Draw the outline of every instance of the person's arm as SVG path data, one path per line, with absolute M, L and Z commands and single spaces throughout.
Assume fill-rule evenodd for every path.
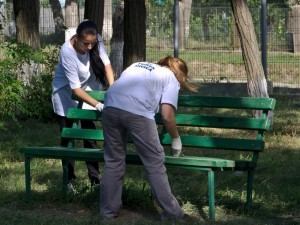
M 114 82 L 114 75 L 113 70 L 111 65 L 110 60 L 107 54 L 105 46 L 102 40 L 102 38 L 99 33 L 97 37 L 98 38 L 99 48 L 99 55 L 105 66 L 105 75 L 108 82 L 109 86 Z
M 181 139 L 178 132 L 176 123 L 175 114 L 175 107 L 170 104 L 162 104 L 161 109 L 161 111 L 163 123 L 166 128 L 172 139 L 172 146 L 171 144 L 172 150 L 172 155 L 177 157 L 183 155 L 181 154 L 182 148 L 182 144 Z
M 96 108 L 97 110 L 102 111 L 103 109 L 103 104 L 99 102 L 95 99 L 93 98 L 88 94 L 81 88 L 77 88 L 72 90 L 73 94 L 75 94 L 79 99 Z
M 175 110 L 174 106 L 173 106 L 169 104 L 162 104 L 161 109 L 161 113 L 164 125 L 166 128 L 168 132 L 172 138 L 178 138 L 179 136 L 179 135 L 176 124 L 175 115 Z
M 114 75 L 113 70 L 111 64 L 106 64 L 108 65 L 105 65 L 106 78 L 108 82 L 109 86 L 113 84 L 114 80 Z

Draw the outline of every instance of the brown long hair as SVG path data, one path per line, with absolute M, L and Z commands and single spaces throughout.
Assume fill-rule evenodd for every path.
M 105 74 L 105 67 L 103 62 L 100 57 L 99 52 L 99 47 L 98 38 L 97 36 L 97 41 L 93 48 L 89 51 L 90 57 L 90 64 L 93 71 L 98 81 L 100 81 L 103 86 L 107 85 L 107 80 Z M 92 21 L 88 20 L 85 20 L 79 24 L 77 28 L 76 32 L 79 37 L 82 37 L 86 35 L 97 35 L 98 33 L 97 25 Z
M 187 77 L 188 79 L 188 68 L 186 63 L 183 59 L 170 56 L 166 56 L 166 57 L 160 59 L 157 63 L 159 65 L 168 67 L 174 74 L 180 84 L 181 87 L 183 87 L 188 90 L 193 92 L 197 92 L 198 91 L 198 87 L 195 85 L 189 82 L 188 83 Z

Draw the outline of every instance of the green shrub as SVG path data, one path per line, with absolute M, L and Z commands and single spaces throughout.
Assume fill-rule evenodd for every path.
M 0 74 L 2 78 L 0 81 L 0 120 L 3 121 L 11 118 L 16 121 L 19 118 L 25 119 L 34 118 L 43 121 L 45 121 L 53 118 L 51 99 L 52 85 L 52 75 L 56 65 L 59 51 L 59 46 L 48 46 L 40 50 L 34 50 L 29 46 L 25 44 L 19 43 L 14 40 L 9 40 L 9 41 L 1 43 L 1 46 L 4 51 L 4 59 L 0 59 Z
M 0 121 L 4 121 L 11 118 L 16 121 L 16 115 L 21 112 L 24 114 L 27 114 L 26 109 L 23 104 L 22 102 L 24 91 L 24 84 L 20 80 L 16 79 L 16 76 L 12 74 L 3 72 L 1 70 L 0 74 L 1 78 L 0 87 Z
M 33 118 L 37 119 L 41 121 L 47 121 L 53 119 L 53 112 L 51 100 L 52 85 L 52 75 L 48 74 L 43 74 L 45 75 L 36 76 L 32 77 L 30 81 L 30 85 L 27 85 L 24 90 L 24 97 L 23 101 L 24 109 L 25 114 L 22 116 L 26 116 L 26 118 Z

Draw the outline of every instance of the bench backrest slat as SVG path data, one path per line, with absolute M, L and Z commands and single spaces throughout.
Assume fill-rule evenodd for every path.
M 209 137 L 205 136 L 185 135 L 181 135 L 181 140 L 184 147 L 206 148 L 217 149 L 229 150 L 250 151 L 263 151 L 264 147 L 264 141 L 252 139 L 227 138 L 227 137 L 221 138 L 223 137 Z M 171 145 L 172 141 L 171 137 L 167 134 L 161 134 L 160 137 L 161 143 L 164 145 Z M 231 144 L 234 143 L 234 145 Z
M 106 92 L 104 91 L 86 91 L 89 95 L 98 101 L 99 101 L 103 102 L 105 97 Z M 73 101 L 74 100 L 80 101 L 77 96 L 73 94 L 72 97 Z
M 176 124 L 179 126 L 183 126 L 204 127 L 219 128 L 234 129 L 257 130 L 269 130 L 270 126 L 270 124 L 269 120 L 258 118 L 244 118 L 240 117 L 212 116 L 205 116 L 185 114 L 177 114 L 176 117 Z M 162 118 L 160 113 L 156 114 L 155 119 L 158 124 L 162 124 Z
M 86 140 L 90 140 L 103 141 L 104 139 L 103 135 L 103 131 L 98 129 L 97 130 L 91 129 L 70 128 L 69 128 L 64 128 L 62 131 L 61 136 L 62 138 L 79 139 Z
M 178 101 L 178 106 L 198 107 L 217 108 L 242 109 L 265 110 L 274 110 L 275 108 L 276 100 L 272 98 L 262 98 L 240 97 L 215 97 L 209 96 L 187 95 L 180 95 Z M 105 95 L 105 91 L 87 91 L 92 97 L 99 101 L 103 102 Z M 73 95 L 72 98 L 78 101 L 78 98 Z
M 258 118 L 252 118 L 230 117 L 220 116 L 216 117 L 212 116 L 205 116 L 185 114 L 176 114 L 176 122 L 178 126 L 183 126 L 204 127 L 221 128 L 234 129 L 257 130 L 269 130 L 270 124 L 269 120 Z M 94 110 L 88 110 L 72 108 L 68 112 L 67 116 L 71 119 L 101 121 L 102 117 L 102 113 L 98 111 Z M 155 115 L 155 119 L 158 124 L 162 124 L 162 118 L 160 113 Z
M 184 147 L 207 148 L 212 148 L 228 150 L 233 150 L 254 151 L 263 151 L 264 147 L 264 142 L 260 140 L 243 139 L 229 138 L 211 137 L 190 135 L 182 135 L 181 137 L 182 143 Z M 89 140 L 104 141 L 103 131 L 101 130 L 86 129 L 70 128 L 64 128 L 61 135 L 64 138 L 80 139 L 85 140 Z M 160 134 L 161 143 L 164 145 L 171 145 L 172 141 L 171 137 L 167 134 Z M 232 146 L 232 142 L 236 143 Z M 131 142 L 130 138 L 128 142 Z
M 70 108 L 67 113 L 67 117 L 70 119 L 78 120 L 76 119 L 82 120 L 86 120 L 101 121 L 102 119 L 102 113 L 96 110 L 87 110 L 75 108 Z
M 239 109 L 265 110 L 274 110 L 276 101 L 274 100 L 276 99 L 268 98 L 261 98 L 239 97 L 220 97 L 202 96 L 180 95 L 178 101 L 178 105 L 180 106 L 197 107 L 218 108 Z

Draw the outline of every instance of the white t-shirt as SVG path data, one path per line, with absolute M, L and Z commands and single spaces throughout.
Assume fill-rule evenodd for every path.
M 105 99 L 104 107 L 114 107 L 139 115 L 146 117 L 153 120 L 156 112 L 157 113 L 162 103 L 167 103 L 172 105 L 177 109 L 178 96 L 180 85 L 173 72 L 169 69 L 153 63 L 143 62 L 139 62 L 133 64 L 122 73 L 119 79 L 114 82 L 107 91 Z
M 69 39 L 62 46 L 60 50 L 59 58 L 57 66 L 54 75 L 52 86 L 52 101 L 54 112 L 59 115 L 64 116 L 66 115 L 68 108 L 76 108 L 78 103 L 71 99 L 72 89 L 80 88 L 80 87 L 86 90 L 102 90 L 102 86 L 100 82 L 96 78 L 90 67 L 90 59 L 89 52 L 82 54 L 78 53 L 71 44 Z M 99 47 L 99 51 L 100 57 L 105 65 L 111 64 L 101 37 L 100 35 L 97 35 Z M 90 105 L 85 104 L 84 104 L 86 109 Z

